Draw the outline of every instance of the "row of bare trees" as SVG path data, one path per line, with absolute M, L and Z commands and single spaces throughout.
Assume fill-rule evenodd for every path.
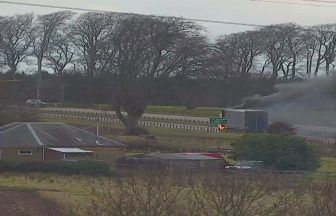
M 210 59 L 212 64 L 216 60 L 215 69 L 210 70 L 216 73 L 213 75 L 216 77 L 225 75 L 230 76 L 234 75 L 247 76 L 255 75 L 260 76 L 269 76 L 273 80 L 280 78 L 285 79 L 291 79 L 316 76 L 325 74 L 330 76 L 330 70 L 335 67 L 336 53 L 336 25 L 332 24 L 315 26 L 307 28 L 294 24 L 293 23 L 267 26 L 255 30 L 232 34 L 219 38 L 216 43 L 213 51 L 213 55 L 214 60 Z
M 202 28 L 191 22 L 174 18 L 163 18 L 140 16 L 94 13 L 89 13 L 78 15 L 65 11 L 35 17 L 31 14 L 4 17 L 0 17 L 0 43 L 1 65 L 7 69 L 13 76 L 18 71 L 20 63 L 26 62 L 36 65 L 38 73 L 45 67 L 52 68 L 55 73 L 61 75 L 70 66 L 80 68 L 92 77 L 101 73 L 114 71 L 124 66 L 115 64 L 123 64 L 138 70 L 148 70 L 149 76 L 153 76 L 153 70 L 158 69 L 164 75 L 171 75 L 168 70 L 174 70 L 174 75 L 180 75 L 188 69 L 199 69 L 200 75 L 219 79 L 228 76 L 249 76 L 254 75 L 269 76 L 273 79 L 279 78 L 292 79 L 304 76 L 316 76 L 323 73 L 329 74 L 330 69 L 335 67 L 336 49 L 336 25 L 332 24 L 315 26 L 307 28 L 292 23 L 267 26 L 250 31 L 231 34 L 219 37 L 215 43 L 210 43 L 202 34 Z M 188 61 L 188 65 L 182 65 L 191 54 L 195 61 Z M 150 65 L 144 63 L 149 56 L 153 59 Z M 160 63 L 163 59 L 170 61 L 163 67 Z M 36 57 L 35 61 L 30 57 Z M 130 60 L 133 65 L 129 64 Z
M 117 216 L 144 215 L 170 215 L 219 216 L 227 215 L 234 216 L 271 216 L 293 215 L 314 216 L 318 215 L 329 216 L 336 215 L 336 197 L 333 191 L 336 187 L 335 181 L 331 180 L 315 181 L 308 177 L 297 174 L 247 173 L 226 173 L 208 175 L 194 174 L 185 176 L 180 174 L 163 172 L 159 170 L 145 172 L 141 171 L 118 180 L 111 180 L 105 187 L 92 187 L 92 194 L 83 208 L 77 208 L 76 215 L 113 215 Z
M 324 71 L 329 74 L 330 69 L 334 67 L 336 50 L 336 34 L 333 30 L 335 25 L 323 25 L 306 29 L 293 24 L 273 25 L 250 31 L 232 34 L 221 37 L 214 43 L 210 43 L 203 33 L 203 29 L 194 23 L 183 19 L 133 15 L 125 15 L 110 13 L 84 13 L 79 15 L 66 11 L 62 11 L 36 17 L 30 14 L 0 17 L 0 68 L 8 72 L 14 80 L 16 73 L 29 65 L 35 67 L 37 74 L 37 99 L 43 98 L 42 89 L 43 83 L 42 70 L 52 71 L 57 77 L 59 85 L 59 93 L 64 99 L 64 74 L 68 72 L 80 72 L 90 79 L 107 76 L 114 80 L 113 83 L 103 83 L 106 94 L 110 95 L 111 101 L 119 118 L 130 132 L 137 128 L 137 123 L 149 103 L 158 93 L 158 88 L 161 82 L 168 79 L 188 79 L 225 80 L 234 78 L 243 81 L 268 77 L 274 82 L 279 78 L 292 79 L 304 76 L 318 75 Z M 101 85 L 92 87 L 93 91 Z M 122 114 L 122 109 L 127 115 Z

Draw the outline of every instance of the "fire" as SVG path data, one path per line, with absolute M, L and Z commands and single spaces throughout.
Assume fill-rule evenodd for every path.
M 218 125 L 218 129 L 219 131 L 223 131 L 228 128 L 227 125 Z

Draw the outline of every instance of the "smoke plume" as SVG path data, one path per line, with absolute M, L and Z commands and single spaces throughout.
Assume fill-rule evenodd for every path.
M 268 110 L 291 111 L 336 111 L 336 74 L 335 76 L 322 78 L 299 82 L 283 84 L 279 84 L 275 86 L 277 92 L 273 94 L 268 96 L 264 96 L 256 95 L 252 97 L 245 98 L 242 104 L 236 108 L 262 108 Z

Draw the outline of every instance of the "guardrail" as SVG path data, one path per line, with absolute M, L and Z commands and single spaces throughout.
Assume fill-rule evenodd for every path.
M 116 114 L 111 113 L 97 112 L 85 112 L 67 111 L 51 110 L 45 111 L 47 110 L 40 110 L 40 116 L 46 118 L 59 118 L 74 119 L 78 119 L 90 121 L 97 121 L 97 118 L 101 122 L 121 124 L 121 121 L 117 118 Z M 201 125 L 190 124 L 176 123 L 168 122 L 164 122 L 164 118 L 162 118 L 162 121 L 156 121 L 159 119 L 152 118 L 148 118 L 147 122 L 144 118 L 138 122 L 139 126 L 146 127 L 169 128 L 175 129 L 179 129 L 193 131 L 198 131 L 212 133 L 219 133 L 217 127 Z

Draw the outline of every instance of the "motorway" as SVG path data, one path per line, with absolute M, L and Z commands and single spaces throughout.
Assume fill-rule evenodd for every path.
M 314 125 L 301 125 L 297 124 L 293 126 L 296 128 L 298 135 L 310 138 L 322 139 L 328 142 L 336 142 L 336 127 L 326 127 Z M 202 125 L 210 125 L 209 118 L 205 117 L 187 116 L 179 115 L 157 114 L 145 113 L 142 118 L 142 120 L 151 121 L 157 121 L 159 120 L 163 122 L 165 121 L 170 122 L 180 122 L 178 123 L 184 122 L 189 124 Z M 90 109 L 70 108 L 62 108 L 48 107 L 41 110 L 53 112 L 54 111 L 70 112 L 91 113 L 106 114 L 115 115 L 115 111 L 106 111 Z M 127 113 L 122 113 L 125 114 Z

